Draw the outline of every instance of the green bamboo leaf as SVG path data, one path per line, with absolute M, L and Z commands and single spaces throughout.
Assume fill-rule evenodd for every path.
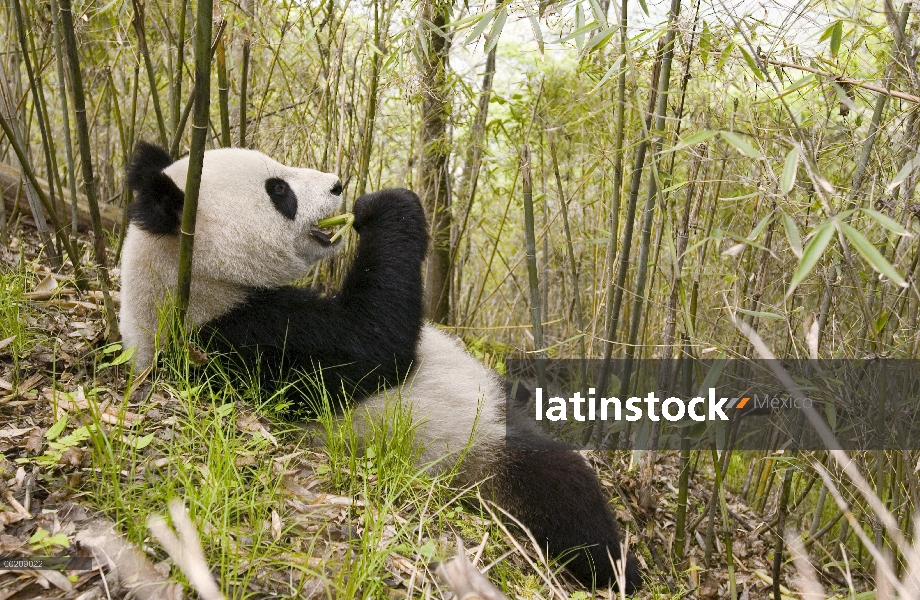
M 711 33 L 707 23 L 704 21 L 699 43 L 701 61 L 704 68 L 707 64 L 709 59 L 711 46 Z
M 757 104 L 771 102 L 775 101 L 807 85 L 814 83 L 816 80 L 815 74 L 809 74 L 794 82 L 785 88 L 778 94 L 756 102 L 754 103 Z
M 620 56 L 607 71 L 605 74 L 592 89 L 588 94 L 589 95 L 593 94 L 605 84 L 614 74 L 618 74 L 622 64 L 624 56 Z
M 770 320 L 783 320 L 786 318 L 775 313 L 767 312 L 746 310 L 739 308 L 735 308 L 736 312 L 747 315 L 753 317 Z
M 780 181 L 782 194 L 785 195 L 791 191 L 795 183 L 799 158 L 799 149 L 795 145 L 789 152 L 786 157 L 784 167 Z
M 866 208 L 861 210 L 866 214 L 888 230 L 897 235 L 908 237 L 912 237 L 913 234 L 896 221 L 887 215 L 875 210 Z
M 151 433 L 144 436 L 129 438 L 125 438 L 124 440 L 128 445 L 132 447 L 136 450 L 140 450 L 146 447 L 152 442 L 155 434 Z
M 576 19 L 575 25 L 576 27 L 576 31 L 581 32 L 585 27 L 585 19 L 583 10 L 581 4 L 577 4 L 575 17 Z M 584 33 L 578 33 L 575 38 L 577 48 L 581 51 L 584 44 L 584 40 L 585 36 Z
M 586 45 L 584 51 L 586 53 L 594 50 L 603 48 L 616 33 L 619 29 L 619 25 L 612 25 L 600 31 L 591 38 Z
M 833 402 L 826 402 L 825 405 L 825 411 L 828 423 L 832 430 L 836 432 L 837 419 L 836 412 L 836 408 Z
M 861 233 L 846 223 L 841 223 L 841 227 L 846 238 L 857 250 L 870 265 L 875 270 L 883 275 L 897 285 L 901 287 L 907 287 L 907 283 L 875 246 L 868 241 Z
M 597 28 L 597 23 L 591 22 L 553 41 L 553 43 L 560 44 L 570 40 L 575 39 L 577 44 L 580 43 L 579 40 L 583 40 L 586 34 Z
M 495 15 L 495 10 L 491 10 L 482 14 L 480 19 L 466 39 L 463 45 L 467 45 L 474 41 L 479 39 L 479 38 L 492 21 Z
M 801 259 L 803 254 L 801 237 L 795 221 L 791 216 L 783 212 L 782 214 L 784 227 L 791 249 L 797 258 Z
M 50 428 L 48 430 L 45 434 L 46 439 L 52 441 L 59 437 L 66 427 L 68 421 L 68 417 L 66 413 Z
M 837 21 L 832 27 L 830 42 L 830 47 L 831 55 L 836 58 L 839 52 L 843 31 L 843 21 Z
M 639 0 L 640 5 L 643 11 L 646 16 L 649 16 L 649 12 L 646 0 Z
M 746 240 L 750 243 L 754 243 L 775 215 L 775 213 L 770 213 L 762 218 L 754 228 L 749 235 Z
M 717 130 L 704 130 L 699 132 L 698 132 L 684 138 L 674 146 L 663 153 L 672 152 L 681 150 L 707 140 L 719 133 Z
M 764 80 L 764 76 L 763 74 L 757 65 L 754 59 L 743 47 L 739 46 L 739 50 L 740 50 L 748 66 L 754 75 L 757 79 Z
M 544 53 L 544 40 L 541 27 L 537 17 L 530 8 L 528 3 L 526 1 L 523 5 L 526 13 L 530 21 L 531 27 L 538 45 L 538 47 L 541 57 Z
M 493 25 L 488 37 L 488 41 L 484 50 L 487 55 L 495 46 L 498 42 L 507 17 L 507 8 L 503 7 L 498 13 L 494 20 Z
M 606 16 L 599 3 L 595 0 L 590 0 L 590 3 L 595 19 L 602 27 L 606 27 L 608 24 Z
M 816 228 L 815 234 L 808 243 L 804 250 L 803 255 L 793 276 L 786 294 L 786 298 L 790 297 L 796 288 L 811 272 L 823 254 L 835 231 L 833 219 L 829 219 Z
M 732 132 L 724 131 L 720 131 L 719 133 L 724 140 L 744 155 L 753 158 L 760 158 L 760 153 L 744 139 Z
M 850 98 L 847 92 L 838 82 L 832 81 L 831 84 L 840 103 L 853 111 L 858 111 L 858 108 L 854 101 Z
M 723 68 L 735 46 L 735 42 L 731 42 L 724 48 L 717 63 L 716 71 L 721 71 Z
M 886 188 L 886 193 L 890 193 L 893 189 L 902 183 L 920 164 L 920 152 L 919 152 L 903 166 L 892 181 Z

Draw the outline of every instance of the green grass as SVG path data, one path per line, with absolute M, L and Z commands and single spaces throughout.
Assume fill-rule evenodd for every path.
M 251 598 L 269 573 L 275 583 L 271 592 L 292 598 L 304 593 L 305 586 L 319 585 L 340 598 L 379 598 L 406 591 L 393 589 L 392 560 L 406 560 L 420 570 L 412 585 L 416 596 L 433 583 L 427 564 L 447 558 L 454 551 L 454 532 L 477 544 L 488 532 L 491 541 L 482 559 L 486 565 L 508 550 L 500 531 L 468 498 L 450 487 L 450 475 L 432 475 L 421 465 L 411 415 L 397 393 L 383 414 L 363 425 L 361 433 L 348 415 L 336 415 L 323 395 L 317 397 L 318 419 L 308 428 L 276 418 L 268 400 L 260 395 L 255 376 L 251 385 L 241 385 L 220 369 L 197 370 L 188 357 L 188 339 L 180 334 L 167 350 L 145 398 L 127 397 L 124 406 L 140 403 L 146 417 L 133 425 L 110 426 L 98 422 L 83 431 L 93 452 L 93 467 L 78 490 L 87 502 L 105 511 L 135 543 L 150 543 L 145 524 L 148 514 L 164 514 L 170 499 L 181 498 L 199 531 L 207 559 L 227 598 Z M 293 509 L 283 478 L 292 474 L 296 478 L 319 479 L 312 492 L 330 492 L 346 504 L 332 511 L 302 512 Z M 530 589 L 534 584 L 508 559 L 497 564 L 492 574 L 509 589 Z M 268 437 L 240 426 L 255 419 L 251 406 L 262 400 L 262 419 L 271 414 Z M 108 362 L 119 354 L 114 351 L 100 356 Z M 307 389 L 314 382 L 304 379 L 295 383 Z M 184 582 L 176 568 L 173 576 Z
M 33 311 L 27 300 L 23 299 L 23 294 L 31 288 L 31 280 L 35 278 L 29 271 L 24 264 L 20 263 L 16 268 L 10 268 L 6 266 L 0 266 L 0 341 L 11 337 L 15 338 L 1 351 L 10 354 L 14 363 L 14 371 L 18 374 L 18 364 L 20 359 L 27 354 L 37 341 L 38 334 L 35 329 L 29 326 L 27 319 Z

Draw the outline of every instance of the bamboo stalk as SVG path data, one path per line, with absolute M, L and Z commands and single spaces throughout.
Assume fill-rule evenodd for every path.
M 658 196 L 657 162 L 666 125 L 667 102 L 671 68 L 674 51 L 674 43 L 681 4 L 681 0 L 672 0 L 669 15 L 670 24 L 664 39 L 664 43 L 654 128 L 655 137 L 651 145 L 651 164 L 648 193 L 643 212 L 636 281 L 634 286 L 636 291 L 631 318 L 621 385 L 621 398 L 628 394 L 632 365 L 635 353 L 635 344 L 638 337 L 640 320 L 644 303 L 645 288 L 648 272 L 648 258 L 655 204 Z M 655 441 L 658 423 L 654 423 L 650 443 Z
M 373 0 L 374 22 L 374 33 L 373 42 L 375 49 L 372 53 L 370 81 L 363 134 L 361 155 L 358 170 L 357 197 L 365 194 L 373 143 L 375 122 L 378 105 L 378 98 L 379 80 L 382 57 L 380 53 L 381 47 L 381 9 L 380 4 L 385 0 Z
M 131 106 L 131 114 L 127 136 L 127 148 L 133 148 L 135 145 L 135 133 L 137 118 L 137 105 L 140 75 L 140 66 L 136 63 L 134 71 L 132 99 Z M 115 253 L 115 257 L 116 263 L 120 262 L 124 241 L 127 233 L 128 225 L 128 215 L 126 210 L 123 209 L 117 247 Z M 123 183 L 123 205 L 128 207 L 133 199 L 133 191 L 126 180 Z M 130 154 L 126 152 L 124 159 L 125 163 L 130 160 Z
M 714 486 L 713 497 L 718 499 L 723 528 L 725 550 L 725 554 L 729 584 L 729 595 L 732 600 L 738 600 L 737 585 L 735 573 L 733 554 L 732 527 L 727 508 L 725 493 L 725 487 L 723 483 L 723 470 L 719 465 L 718 454 L 715 448 L 711 449 L 714 467 Z
M 226 43 L 224 35 L 220 35 L 217 42 L 216 50 L 218 81 L 218 92 L 219 108 L 221 127 L 221 146 L 227 148 L 232 146 L 229 110 L 229 82 L 226 61 Z M 225 20 L 221 19 L 219 26 L 219 32 L 224 29 Z
M 135 12 L 133 21 L 133 25 L 138 39 L 138 49 L 142 57 L 148 77 L 151 99 L 155 113 L 161 147 L 169 148 L 169 138 L 160 103 L 155 72 L 149 52 L 146 38 L 144 6 L 141 0 L 132 0 Z M 181 80 L 181 72 L 177 78 Z M 71 6 L 68 1 L 67 6 Z
M 189 303 L 192 275 L 192 264 L 197 207 L 207 135 L 210 95 L 211 47 L 213 6 L 211 0 L 198 0 L 196 19 L 194 101 L 194 109 L 188 170 L 180 235 L 177 307 L 179 323 L 184 323 Z
M 889 94 L 882 93 L 877 97 L 869 127 L 869 134 L 863 144 L 860 156 L 857 162 L 857 167 L 853 177 L 851 187 L 847 195 L 852 208 L 853 200 L 862 186 L 872 150 L 879 132 L 882 117 L 885 111 Z M 903 34 L 908 20 L 911 8 L 911 2 L 905 2 L 897 19 L 898 34 L 892 43 L 891 58 L 886 68 L 883 80 L 885 89 L 890 88 L 894 74 L 898 66 L 898 62 L 901 58 Z
M 487 56 L 477 111 L 470 133 L 470 142 L 468 146 L 463 169 L 458 186 L 458 198 L 466 198 L 463 217 L 452 242 L 452 252 L 450 262 L 451 269 L 456 271 L 456 284 L 459 288 L 463 269 L 455 269 L 455 261 L 461 242 L 466 234 L 470 216 L 475 198 L 482 162 L 482 155 L 494 75 L 498 44 L 497 42 L 491 49 Z M 458 314 L 457 322 L 461 320 Z
M 21 122 L 17 104 L 13 100 L 14 96 L 22 98 L 23 104 L 26 94 L 22 93 L 17 51 L 13 50 L 8 54 L 11 63 L 7 77 L 0 78 L 0 87 L 3 91 L 5 110 L 8 116 L 10 129 L 9 133 L 11 144 L 14 139 L 20 148 L 25 147 L 26 134 L 27 130 L 26 123 Z M 30 212 L 33 216 L 38 234 L 50 264 L 55 265 L 60 262 L 42 208 L 44 204 L 42 190 L 35 189 L 30 178 L 17 178 L 17 200 L 13 205 L 13 217 L 17 216 L 18 200 L 24 195 Z M 20 165 L 18 172 L 23 173 L 33 173 L 32 166 L 27 154 L 20 155 L 14 152 Z M 7 237 L 9 223 L 4 219 L 2 236 Z M 14 89 L 9 89 L 12 85 Z M 15 146 L 10 146 L 15 150 Z
M 568 216 L 567 201 L 564 193 L 557 160 L 555 143 L 552 132 L 548 132 L 548 138 L 555 180 L 563 222 L 563 226 L 566 242 L 566 253 L 571 279 L 572 300 L 575 310 L 576 326 L 581 337 L 579 339 L 580 355 L 583 376 L 586 382 L 587 376 L 585 361 L 587 352 L 586 348 L 584 315 L 581 301 L 581 287 L 579 283 L 577 264 L 573 245 Z
M 447 25 L 450 20 L 451 3 L 441 0 L 424 0 L 419 6 L 419 18 L 432 22 L 433 27 L 424 28 L 419 40 L 420 50 L 417 55 L 422 82 L 421 121 L 419 135 L 418 185 L 419 193 L 431 220 L 431 247 L 426 268 L 426 316 L 437 323 L 447 324 L 451 314 L 449 287 L 452 213 L 451 206 L 449 161 L 451 140 L 449 129 L 451 97 L 449 71 L 449 58 L 451 39 Z
M 608 304 L 607 326 L 605 334 L 605 351 L 597 388 L 599 394 L 607 393 L 607 386 L 614 339 L 618 328 L 619 316 L 628 269 L 641 179 L 649 144 L 648 136 L 643 135 L 636 150 L 631 178 L 629 195 L 624 223 L 623 240 L 619 247 L 616 280 L 611 284 L 614 290 L 612 307 Z M 649 98 L 645 118 L 645 130 L 650 129 L 653 116 L 653 110 L 656 105 L 659 79 L 663 52 L 659 51 L 651 73 Z M 603 424 L 599 423 L 596 429 L 598 444 L 602 440 Z
M 680 431 L 681 440 L 680 449 L 680 470 L 678 482 L 678 492 L 677 507 L 675 519 L 675 542 L 673 550 L 675 554 L 675 563 L 681 569 L 683 561 L 686 543 L 686 525 L 687 503 L 689 487 L 689 477 L 690 441 L 683 427 Z M 683 341 L 684 356 L 682 357 L 683 379 L 682 391 L 685 397 L 691 397 L 693 392 L 693 359 L 688 337 L 684 334 Z
M 242 50 L 242 56 L 240 74 L 239 139 L 239 147 L 243 148 L 247 147 L 247 110 L 251 41 L 252 0 L 243 0 L 241 7 L 246 19 L 243 35 Z
M 787 508 L 791 487 L 793 469 L 787 465 L 784 470 L 783 483 L 777 510 L 779 519 L 776 529 L 776 533 L 774 549 L 774 558 L 772 568 L 773 585 L 772 590 L 773 600 L 781 600 L 781 571 L 783 559 L 784 545 L 785 524 L 787 513 Z
M 610 201 L 609 216 L 610 238 L 608 244 L 606 257 L 608 282 L 606 307 L 607 311 L 604 356 L 604 371 L 608 367 L 613 345 L 612 340 L 615 333 L 616 325 L 610 323 L 615 318 L 612 309 L 617 288 L 614 284 L 614 269 L 618 248 L 619 216 L 623 177 L 623 152 L 626 106 L 625 98 L 626 90 L 626 75 L 627 69 L 623 66 L 618 76 L 617 91 L 617 111 L 615 131 L 615 141 L 613 175 L 613 187 Z M 628 0 L 620 0 L 619 42 L 620 56 L 625 57 L 628 51 L 627 44 Z
M 33 67 L 26 35 L 25 17 L 19 0 L 13 0 L 12 4 L 15 17 L 18 37 L 23 61 L 29 82 L 29 86 L 33 101 L 33 105 L 43 147 L 48 177 L 48 189 L 49 205 L 46 210 L 56 211 L 56 197 L 54 188 L 55 174 L 53 163 L 53 151 L 43 109 L 45 103 L 44 98 L 39 92 L 38 85 Z M 62 265 L 61 258 L 53 246 L 47 248 L 49 259 L 54 268 L 59 269 Z
M 95 181 L 93 169 L 82 77 L 74 27 L 71 0 L 60 0 L 60 9 L 62 28 L 68 59 L 73 96 L 78 144 L 82 166 L 84 193 L 87 199 L 93 227 L 94 245 L 94 253 L 106 311 L 107 333 L 107 341 L 112 342 L 119 338 L 117 313 L 109 291 L 111 287 L 108 270 L 108 263 L 106 255 L 105 234 L 103 230 L 95 186 Z
M 183 108 L 177 128 L 174 133 L 170 146 L 170 154 L 176 157 L 179 153 L 179 149 L 187 123 L 192 111 L 196 97 L 194 91 L 188 98 Z M 214 42 L 210 45 L 210 56 L 213 61 L 217 48 L 225 29 L 225 21 L 220 21 Z
M 74 266 L 74 276 L 76 285 L 81 288 L 85 287 L 85 280 L 79 260 L 79 256 L 76 252 L 70 239 L 65 235 L 64 230 L 48 198 L 39 182 L 13 129 L 11 124 L 0 111 L 0 126 L 7 138 L 20 164 L 21 169 L 30 184 L 47 212 L 54 226 L 57 237 Z
M 536 258 L 536 245 L 532 188 L 531 159 L 529 144 L 525 142 L 522 150 L 521 164 L 525 233 L 525 247 L 529 289 L 532 332 L 534 339 L 534 350 L 538 353 L 536 362 L 539 385 L 545 389 L 546 385 L 542 351 L 544 347 L 541 299 Z
M 180 7 L 178 24 L 176 38 L 176 60 L 173 78 L 173 85 L 170 90 L 171 99 L 170 112 L 170 122 L 171 128 L 174 133 L 180 129 L 184 129 L 184 125 L 180 126 L 180 107 L 182 104 L 182 84 L 184 76 L 185 64 L 185 45 L 188 5 L 188 0 L 180 0 Z
M 65 152 L 68 168 L 68 181 L 71 198 L 71 228 L 73 232 L 78 231 L 78 215 L 76 173 L 69 117 L 69 106 L 67 96 L 67 79 L 65 75 L 62 51 L 56 51 L 55 56 L 61 106 L 62 124 Z M 55 42 L 58 48 L 63 48 L 63 41 L 59 16 L 59 9 L 57 0 L 51 0 L 51 13 Z

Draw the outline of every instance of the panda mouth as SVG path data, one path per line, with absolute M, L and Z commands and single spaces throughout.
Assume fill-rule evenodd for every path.
M 312 227 L 310 231 L 311 237 L 324 247 L 330 247 L 340 242 L 342 238 L 336 239 L 332 239 L 336 229 L 335 227 L 328 227 L 324 228 Z
M 325 247 L 331 246 L 337 243 L 341 240 L 342 235 L 350 229 L 354 221 L 354 215 L 350 213 L 345 213 L 338 215 L 324 218 L 319 220 L 315 225 L 311 227 L 310 234 L 319 244 Z

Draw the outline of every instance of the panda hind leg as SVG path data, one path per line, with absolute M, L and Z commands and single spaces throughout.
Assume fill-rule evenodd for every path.
M 494 501 L 521 522 L 548 551 L 550 558 L 564 562 L 568 571 L 587 589 L 612 587 L 619 588 L 617 573 L 613 565 L 620 562 L 622 535 L 618 524 L 607 507 L 606 497 L 595 474 L 577 452 L 560 449 L 538 450 L 518 450 L 505 448 L 492 456 L 494 477 L 490 479 L 485 491 L 493 496 Z M 635 556 L 629 553 L 626 559 L 624 591 L 630 595 L 641 587 L 642 580 Z

